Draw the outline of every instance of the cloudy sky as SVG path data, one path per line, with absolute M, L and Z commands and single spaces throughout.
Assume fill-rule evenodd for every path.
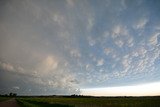
M 159 82 L 160 80 L 160 0 L 0 0 L 0 93 L 2 94 L 12 92 L 16 92 L 22 95 L 37 95 L 44 94 L 42 95 L 55 94 L 74 94 L 72 93 L 80 94 L 81 90 L 88 89 L 103 88 L 127 86 Z

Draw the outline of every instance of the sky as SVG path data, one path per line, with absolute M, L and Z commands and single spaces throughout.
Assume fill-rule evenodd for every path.
M 81 94 L 88 95 L 115 95 L 112 90 L 116 92 L 116 96 L 121 95 L 147 95 L 144 93 L 134 94 L 133 89 L 137 89 L 137 92 L 139 92 L 147 87 L 152 87 L 151 90 L 143 91 L 152 95 L 160 95 L 160 17 L 160 0 L 0 0 L 0 94 L 5 94 L 11 92 L 15 92 L 19 95 L 51 95 L 55 94 L 60 95 Z M 119 89 L 129 90 L 127 93 L 121 94 L 122 93 Z M 101 91 L 104 93 L 97 93 Z

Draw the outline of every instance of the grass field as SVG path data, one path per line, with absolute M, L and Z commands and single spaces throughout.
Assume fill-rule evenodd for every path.
M 18 103 L 23 107 L 160 107 L 160 97 L 126 97 L 104 98 L 103 97 L 99 98 L 93 98 L 95 97 L 87 98 L 74 98 L 56 97 L 36 97 L 30 98 L 32 97 L 29 97 L 25 98 L 17 98 Z

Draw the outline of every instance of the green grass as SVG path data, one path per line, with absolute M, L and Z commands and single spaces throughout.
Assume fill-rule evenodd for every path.
M 18 98 L 18 101 L 23 102 L 23 107 L 69 107 L 69 105 L 77 107 L 160 107 L 160 97 L 139 97 L 121 98 L 67 98 L 61 97 L 57 98 L 51 97 L 36 97 L 32 98 Z M 25 105 L 27 106 L 24 106 Z

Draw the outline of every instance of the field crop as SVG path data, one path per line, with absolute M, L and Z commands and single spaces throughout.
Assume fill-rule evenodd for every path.
M 105 98 L 102 97 L 98 98 L 93 97 L 89 98 L 74 98 L 56 97 L 29 97 L 25 98 L 18 98 L 17 101 L 24 107 L 160 107 L 160 97 L 123 97 Z

